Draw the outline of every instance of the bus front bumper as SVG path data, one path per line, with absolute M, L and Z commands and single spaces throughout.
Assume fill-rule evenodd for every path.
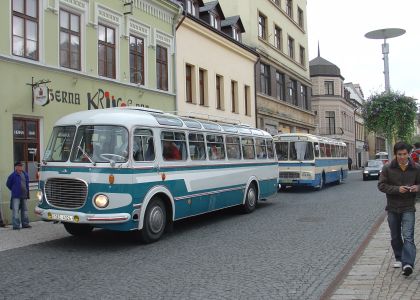
M 42 209 L 37 206 L 34 211 L 36 215 L 40 216 L 44 221 L 54 221 L 75 223 L 86 224 L 110 224 L 125 223 L 131 219 L 131 215 L 127 213 L 103 214 L 89 214 L 78 212 L 65 211 L 61 210 L 49 209 Z

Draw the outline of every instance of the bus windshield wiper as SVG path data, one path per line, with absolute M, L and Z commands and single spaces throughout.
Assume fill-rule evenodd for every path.
M 86 153 L 80 145 L 78 145 L 78 148 L 89 161 L 95 166 L 96 166 L 96 162 L 94 162 L 92 158 Z

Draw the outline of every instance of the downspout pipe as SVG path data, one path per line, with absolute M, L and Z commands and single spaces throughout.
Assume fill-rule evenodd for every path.
M 178 22 L 179 17 L 184 14 L 183 13 L 183 7 L 179 2 L 175 1 L 172 2 L 178 6 L 178 12 L 175 17 L 172 26 L 172 34 L 174 38 L 174 53 L 173 58 L 174 62 L 173 64 L 174 68 L 173 72 L 174 76 L 174 82 L 175 102 L 175 112 L 179 111 L 178 110 L 178 95 L 177 84 L 178 80 L 177 71 L 177 44 L 176 31 L 179 27 L 185 18 L 185 14 L 179 23 Z
M 255 111 L 255 118 L 256 124 L 255 122 L 255 127 L 258 128 L 258 116 L 257 99 L 257 81 L 258 83 L 257 74 L 257 67 L 259 64 L 261 60 L 261 57 L 258 55 L 257 61 L 254 64 L 254 93 Z M 264 131 L 264 127 L 259 129 L 263 129 Z

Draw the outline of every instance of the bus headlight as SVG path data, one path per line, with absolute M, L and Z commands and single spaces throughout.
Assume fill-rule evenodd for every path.
M 98 194 L 100 195 L 95 196 L 94 200 L 94 204 L 99 208 L 104 208 L 108 206 L 109 202 L 109 200 L 107 196 L 102 194 Z
M 41 203 L 43 198 L 43 194 L 41 190 L 37 190 L 36 195 L 36 197 L 39 203 Z

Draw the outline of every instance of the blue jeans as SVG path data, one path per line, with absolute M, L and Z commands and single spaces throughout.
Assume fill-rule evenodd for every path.
M 416 256 L 416 247 L 414 241 L 415 212 L 404 212 L 402 213 L 388 212 L 388 222 L 391 233 L 391 243 L 396 261 L 401 261 L 402 265 L 409 265 L 414 267 L 414 264 Z
M 22 227 L 27 226 L 29 225 L 29 221 L 27 203 L 27 199 L 12 198 L 12 220 L 13 228 L 15 229 L 19 229 L 22 221 Z M 19 217 L 19 213 L 20 211 L 20 215 Z

